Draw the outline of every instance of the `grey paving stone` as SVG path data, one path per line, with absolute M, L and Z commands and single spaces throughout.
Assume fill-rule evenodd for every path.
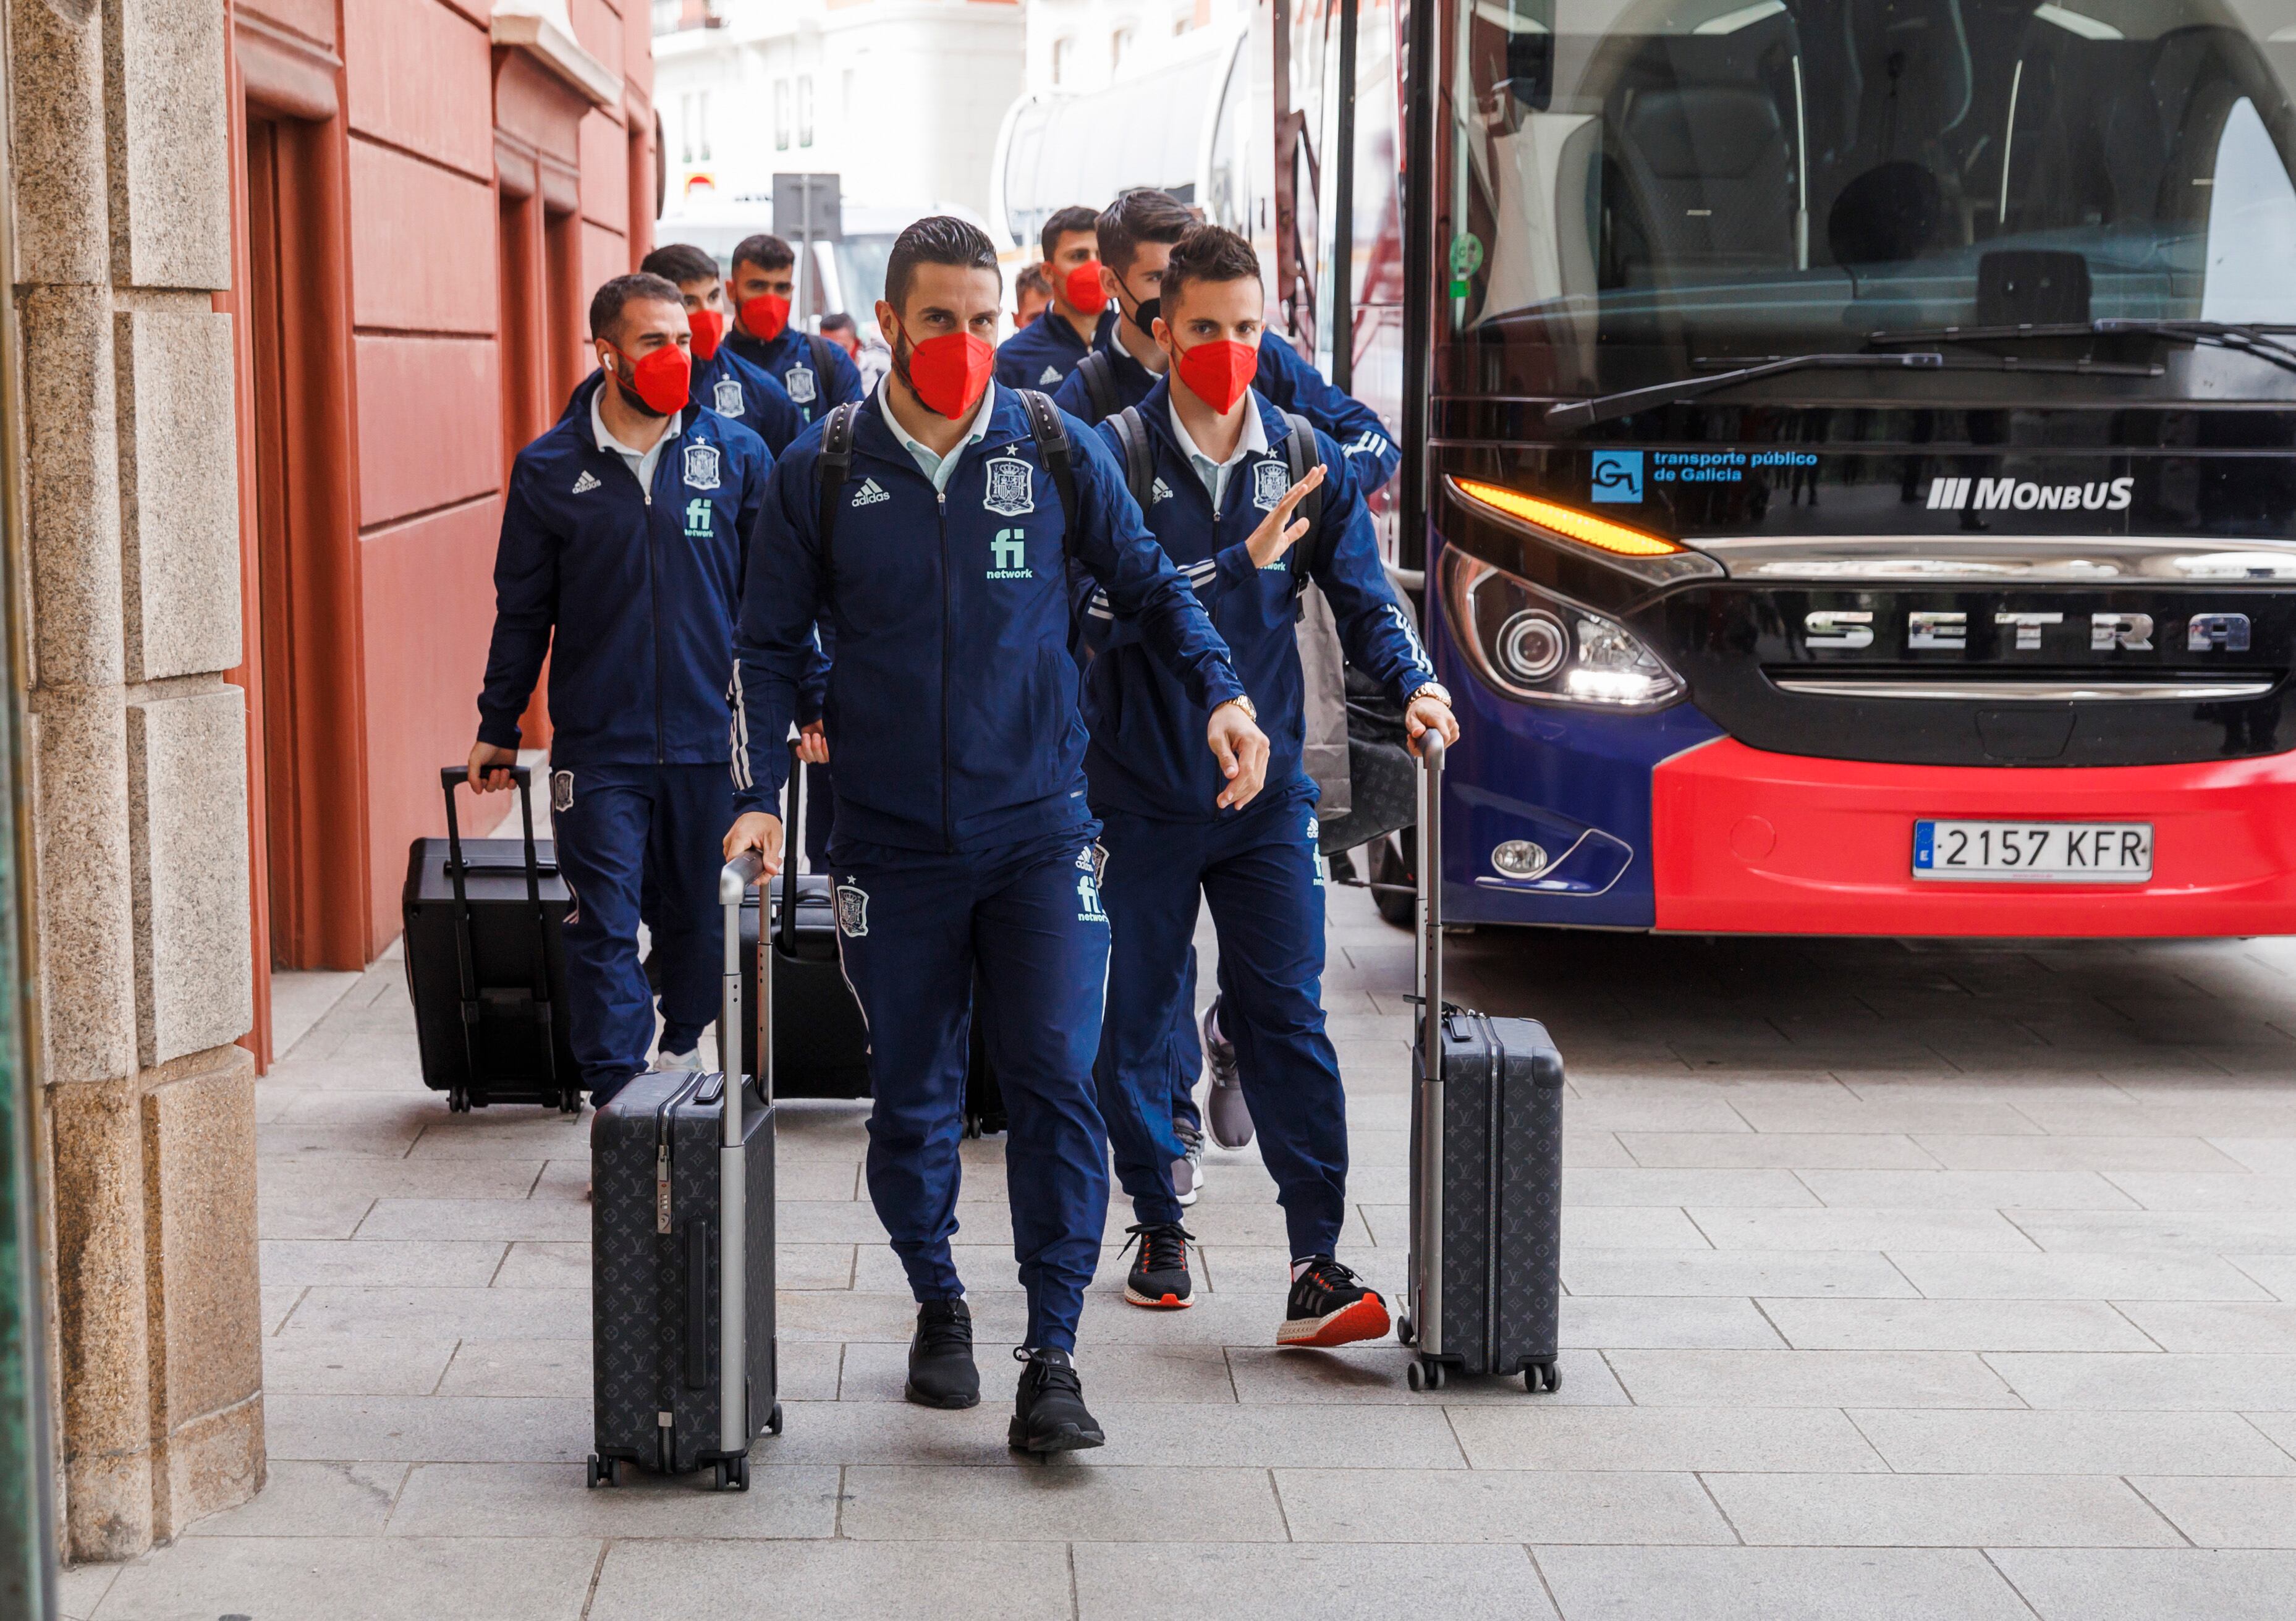
M 1707 1241 L 1696 1225 L 1679 1208 L 1610 1206 L 1567 1212 L 1562 1224 L 1566 1248 L 1586 1248 L 1683 1249 L 1702 1248 Z M 1382 1248 L 1392 1248 L 1399 1253 L 1408 1248 L 1409 1214 L 1407 1204 L 1359 1207 L 1373 1238 Z
M 529 1539 L 512 1543 L 466 1537 L 431 1539 L 244 1537 L 195 1537 L 124 1568 L 95 1611 L 97 1621 L 197 1621 L 229 1613 L 264 1617 L 327 1617 L 327 1621 L 412 1621 L 415 1617 L 484 1617 L 489 1621 L 576 1621 L 602 1551 L 598 1541 L 580 1538 Z
M 1406 1367 L 1413 1354 L 1390 1342 L 1376 1347 L 1357 1347 L 1337 1351 L 1278 1349 L 1271 1346 L 1230 1346 L 1226 1354 L 1239 1400 L 1245 1404 L 1304 1404 L 1349 1405 L 1362 1404 L 1440 1404 L 1448 1406 L 1483 1402 L 1563 1406 L 1624 1405 L 1628 1400 L 1600 1353 L 1565 1349 L 1559 1357 L 1563 1380 L 1561 1390 L 1531 1397 L 1517 1378 L 1453 1378 L 1439 1395 L 1411 1392 L 1406 1383 Z
M 2238 1475 L 2296 1476 L 2296 1461 L 2238 1414 L 2224 1412 L 2105 1412 L 2020 1410 L 1973 1412 L 1853 1408 L 1847 1415 L 1894 1470 L 1905 1474 Z
M 1948 1169 L 1978 1171 L 2083 1170 L 2103 1173 L 2128 1171 L 2227 1171 L 2242 1168 L 2234 1157 L 2196 1136 L 2132 1137 L 1934 1135 L 1914 1140 Z
M 1907 1171 L 1808 1170 L 1799 1177 L 1827 1207 L 1898 1210 L 1931 1209 L 1990 1210 L 2025 1208 L 2053 1209 L 2128 1209 L 2136 1202 L 2111 1181 L 2091 1170 L 1974 1170 Z
M 1565 1127 L 1563 1154 L 1566 1173 L 1573 1169 L 1620 1168 L 1636 1167 L 1639 1162 L 1627 1150 L 1615 1133 L 1572 1130 Z
M 591 1249 L 586 1235 L 585 1242 L 549 1242 L 522 1241 L 507 1244 L 504 1262 L 491 1281 L 493 1286 L 509 1288 L 589 1289 L 592 1278 Z
M 2148 1300 L 2259 1300 L 2267 1297 L 2256 1281 L 2220 1258 L 2198 1255 L 2016 1254 L 1966 1254 L 1945 1252 L 1892 1253 L 1890 1262 L 1926 1296 L 1935 1298 L 2021 1300 L 2074 1299 Z
M 2235 1254 L 2223 1258 L 2244 1277 L 2283 1301 L 2296 1302 L 2296 1256 L 2256 1256 Z
M 1032 1461 L 1005 1447 L 1006 1427 L 1012 1415 L 1010 1389 L 984 1382 L 984 1401 L 972 1410 L 941 1411 L 901 1402 L 840 1402 L 830 1399 L 798 1399 L 783 1390 L 783 1434 L 760 1445 L 758 1460 L 780 1465 L 859 1463 L 1037 1467 Z
M 1106 1447 L 1061 1462 L 1078 1467 L 1109 1468 L 1136 1465 L 1210 1468 L 1464 1469 L 1467 1461 L 1440 1406 L 1370 1405 L 1349 1413 L 1344 1423 L 1333 1423 L 1329 1414 L 1303 1405 L 1132 1404 L 1100 1399 L 1097 1384 L 1087 1384 L 1093 1411 L 1108 1434 Z
M 119 1575 L 120 1565 L 106 1563 L 67 1567 L 58 1573 L 56 1585 L 58 1614 L 66 1621 L 87 1621 Z
M 1828 1406 L 2010 1407 L 2021 1404 L 2008 1386 L 1974 1353 L 1930 1351 L 1619 1350 L 1605 1358 L 1635 1404 L 1661 1406 L 1765 1407 Z
M 1175 1616 L 1216 1617 L 1234 1613 L 1246 1595 L 1254 1621 L 1393 1621 L 1398 1616 L 1443 1617 L 1445 1621 L 1529 1621 L 1555 1616 L 1525 1551 L 1505 1545 L 1431 1547 L 1382 1543 L 1334 1548 L 1196 1542 L 1147 1584 L 1141 1582 L 1136 1551 L 1111 1544 L 1081 1542 L 1073 1548 L 1078 1621 L 1168 1621 Z
M 1693 1347 L 1747 1348 L 1780 1347 L 1784 1344 L 1768 1319 L 1748 1299 L 1704 1297 L 1633 1297 L 1593 1295 L 1571 1297 L 1562 1305 L 1560 1318 L 1561 1342 L 1565 1347 L 1587 1348 Z
M 1078 1364 L 1095 1412 L 1103 1403 L 1233 1404 L 1236 1398 L 1222 1347 L 1204 1344 L 1117 1345 L 1088 1339 L 1079 1348 Z M 846 1402 L 901 1402 L 906 1376 L 907 1343 L 853 1341 L 844 1346 L 837 1396 Z M 1006 1361 L 1004 1347 L 976 1347 L 984 1390 L 1006 1395 L 1017 1373 Z
M 292 1328 L 263 1340 L 264 1388 L 268 1394 L 312 1393 L 422 1396 L 435 1389 L 456 1347 L 453 1335 L 408 1339 L 304 1331 Z
M 1624 1133 L 1733 1133 L 1752 1129 L 1731 1104 L 1719 1099 L 1687 1093 L 1675 1098 L 1584 1098 L 1573 1101 L 1568 1111 L 1575 1128 Z
M 2296 1584 L 2296 1554 L 2267 1551 L 2002 1550 L 1992 1559 L 2044 1621 L 2285 1621 Z
M 337 1240 L 265 1240 L 260 1246 L 260 1273 L 266 1285 L 406 1285 L 486 1287 L 502 1265 L 507 1246 L 500 1241 L 477 1240 L 395 1243 Z
M 2210 1146 L 2248 1171 L 2277 1175 L 2296 1175 L 2296 1134 L 2259 1138 L 2223 1137 L 2212 1140 Z M 2147 1168 L 2208 1169 L 2226 1167 L 2143 1167 Z
M 1564 1286 L 1573 1297 L 1607 1295 L 1647 1296 L 1906 1298 L 1917 1292 L 1905 1274 L 1882 1254 L 1849 1251 L 1755 1253 L 1751 1251 L 1611 1249 L 1591 1247 L 1565 1251 L 1562 1266 Z
M 1669 1168 L 1586 1169 L 1566 1168 L 1563 1180 L 1563 1205 L 1650 1207 L 1686 1206 L 1808 1207 L 1818 1202 L 1808 1187 L 1789 1171 L 1758 1169 L 1675 1169 Z
M 408 1158 L 418 1160 L 500 1159 L 549 1160 L 586 1160 L 592 1116 L 565 1117 L 554 1110 L 477 1110 L 460 1116 L 447 1114 L 434 1103 L 418 1112 L 410 1110 L 402 1122 L 416 1130 Z
M 587 1289 L 490 1288 L 353 1288 L 317 1285 L 309 1291 L 288 1330 L 293 1334 L 398 1335 L 434 1339 L 590 1339 L 593 1326 Z
M 267 1189 L 258 1178 L 258 1232 L 264 1240 L 345 1240 L 350 1238 L 374 1208 L 374 1199 L 359 1193 Z M 440 1234 L 444 1236 L 473 1236 L 469 1234 Z
M 951 1245 L 953 1259 L 968 1295 L 1020 1295 L 1022 1291 L 1011 1244 L 1007 1242 Z M 849 1287 L 862 1292 L 906 1294 L 910 1289 L 901 1262 L 881 1235 L 875 1241 L 840 1247 L 823 1246 L 783 1247 L 822 1252 L 839 1247 L 849 1257 L 849 1284 L 819 1283 L 809 1287 Z M 1121 1295 L 1128 1257 L 1119 1265 L 1117 1243 L 1104 1248 L 1093 1291 Z
M 1293 1541 L 1357 1543 L 1375 1537 L 1425 1543 L 1727 1543 L 1736 1540 L 1693 1475 L 1676 1472 L 1620 1471 L 1575 1472 L 1299 1470 L 1277 1470 L 1275 1477 Z
M 521 1199 L 528 1197 L 542 1170 L 541 1160 L 421 1160 L 348 1155 L 258 1160 L 258 1186 L 280 1194 L 364 1195 L 370 1198 L 422 1198 Z
M 2009 1103 L 1981 1099 L 1861 1098 L 1841 1094 L 1745 1099 L 1734 1106 L 1753 1130 L 1762 1133 L 1938 1135 L 1943 1134 L 2037 1135 L 2046 1128 Z
M 259 1308 L 266 1335 L 275 1333 L 290 1316 L 307 1291 L 307 1286 L 276 1287 L 266 1283 L 259 1288 Z
M 2187 1476 L 2138 1478 L 2129 1482 L 2195 1544 L 2206 1548 L 2296 1549 L 2296 1479 Z
M 1085 1540 L 1159 1543 L 1188 1541 L 1206 1527 L 1217 1527 L 1225 1540 L 1283 1542 L 1287 1534 L 1267 1470 L 1260 1469 L 1101 1467 L 1082 1454 L 1064 1467 L 976 1467 L 955 1475 L 946 1467 L 854 1465 L 845 1469 L 840 1534 L 850 1539 L 976 1543 L 996 1536 L 1057 1542 Z M 1399 1478 L 1390 1471 L 1339 1471 L 1341 1475 L 1382 1480 Z
M 2120 1547 L 2178 1545 L 2179 1535 L 2121 1480 L 2106 1477 L 2053 1476 L 1840 1474 L 1713 1474 L 1704 1478 L 1740 1536 L 1751 1545 L 1868 1546 Z
M 2025 1403 L 2034 1407 L 2102 1411 L 2243 1411 L 2259 1412 L 2296 1411 L 2296 1357 L 2259 1355 L 2113 1355 L 2071 1353 L 1990 1353 L 1985 1360 Z
M 2038 1246 L 1996 1210 L 1829 1208 L 1800 1210 L 1694 1209 L 1689 1213 L 1713 1247 L 1725 1250 L 1877 1250 L 2031 1251 Z
M 266 1448 L 274 1460 L 578 1462 L 586 1456 L 594 1434 L 591 1399 L 337 1396 L 283 1393 L 266 1401 Z
M 1762 1300 L 1761 1306 L 1789 1344 L 1802 1349 L 1880 1350 L 1951 1350 L 2146 1351 L 2157 1348 L 2153 1341 L 2111 1306 L 2099 1301 L 1818 1300 L 1780 1298 Z
M 1685 1408 L 1636 1407 L 1562 1409 L 1529 1402 L 1458 1405 L 1448 1410 L 1451 1425 L 1472 1466 L 1480 1470 L 1702 1471 L 1726 1470 L 1856 1471 L 1887 1468 L 1882 1458 L 1841 1412 L 1824 1409 L 1702 1410 Z
M 577 1466 L 523 1464 L 478 1465 L 432 1463 L 414 1468 L 390 1518 L 390 1536 L 537 1537 L 581 1535 L 611 1538 L 787 1538 L 830 1536 L 837 1525 L 839 1470 L 832 1467 L 786 1466 L 765 1459 L 769 1442 L 753 1456 L 748 1492 L 718 1492 L 709 1470 L 681 1478 L 663 1478 L 629 1468 L 614 1488 L 586 1489 L 586 1474 Z
M 2118 1172 L 2111 1179 L 2147 1210 L 2195 1212 L 2296 1212 L 2296 1175 L 2268 1175 L 2241 1172 L 2217 1174 L 2202 1173 Z
M 1997 1570 L 1976 1550 L 1538 1547 L 1532 1551 L 1567 1621 L 2031 1621 L 2031 1613 Z
M 664 1621 L 664 1593 L 700 1593 L 749 1605 L 779 1621 L 1042 1621 L 1072 1613 L 1070 1551 L 1059 1543 L 977 1543 L 636 1541 L 613 1544 L 604 1560 L 586 1621 Z
M 183 1534 L 190 1537 L 365 1537 L 381 1535 L 410 1466 L 403 1462 L 323 1463 L 274 1460 L 264 1489 L 243 1505 L 193 1522 Z
M 410 1120 L 394 1126 L 308 1118 L 259 1122 L 256 1140 L 259 1163 L 310 1156 L 319 1158 L 353 1154 L 389 1158 L 403 1158 L 422 1133 L 420 1125 Z
M 586 1204 L 523 1199 L 383 1198 L 374 1200 L 364 1220 L 355 1222 L 358 1238 L 414 1240 L 485 1239 L 586 1243 L 591 1234 L 590 1210 Z M 303 1236 L 274 1233 L 266 1223 L 266 1236 Z M 349 1236 L 348 1232 L 310 1236 Z
M 1903 1134 L 1749 1133 L 1742 1131 L 1710 1134 L 1656 1133 L 1620 1133 L 1617 1138 L 1637 1164 L 1655 1167 L 1768 1168 L 1935 1169 L 1939 1161 Z
M 2296 1304 L 2180 1302 L 2177 1303 L 2130 1303 L 2121 1307 L 2126 1315 L 2164 1349 L 2172 1352 L 2259 1352 L 2296 1354 Z
M 592 1340 L 586 1337 L 532 1339 L 493 1338 L 466 1339 L 459 1345 L 437 1385 L 435 1393 L 443 1396 L 549 1397 L 580 1398 L 593 1395 Z

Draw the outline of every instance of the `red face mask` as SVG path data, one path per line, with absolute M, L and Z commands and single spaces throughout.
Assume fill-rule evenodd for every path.
M 689 312 L 693 356 L 706 362 L 712 359 L 721 342 L 725 327 L 725 316 L 718 311 L 704 308 Z
M 923 405 L 943 417 L 955 421 L 969 414 L 983 395 L 994 369 L 994 348 L 967 330 L 932 338 L 909 347 L 904 378 Z
M 1107 299 L 1100 277 L 1102 266 L 1096 258 L 1077 266 L 1066 274 L 1064 280 L 1064 293 L 1069 305 L 1080 314 L 1097 315 L 1104 308 Z
M 1259 365 L 1259 353 L 1255 346 L 1232 340 L 1221 340 L 1201 343 L 1177 355 L 1176 364 L 1179 379 L 1203 402 L 1224 416 L 1250 387 Z
M 616 352 L 631 364 L 629 377 L 618 379 L 627 392 L 634 394 L 642 406 L 655 415 L 665 416 L 683 409 L 688 402 L 691 380 L 691 362 L 687 352 L 674 344 L 666 344 L 635 359 L 617 348 Z
M 750 335 L 761 341 L 770 342 L 778 338 L 786 327 L 791 307 L 791 300 L 782 296 L 767 293 L 744 299 L 740 306 L 740 316 L 743 326 Z

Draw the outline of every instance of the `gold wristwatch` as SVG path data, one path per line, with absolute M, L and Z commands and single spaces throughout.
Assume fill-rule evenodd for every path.
M 1240 708 L 1246 716 L 1256 724 L 1258 718 L 1256 706 L 1248 695 L 1240 695 L 1215 706 L 1215 709 L 1231 705 Z
M 1409 692 L 1405 700 L 1406 707 L 1422 696 L 1431 696 L 1447 708 L 1453 707 L 1452 695 L 1440 683 L 1428 680 Z

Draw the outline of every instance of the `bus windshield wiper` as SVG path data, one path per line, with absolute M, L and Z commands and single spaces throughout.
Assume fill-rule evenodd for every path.
M 2223 348 L 2296 371 L 2296 347 L 2281 335 L 2296 330 L 2276 324 L 2259 325 L 2194 319 L 2106 317 L 2085 323 L 2053 323 L 1960 326 L 1870 333 L 1869 341 L 1879 346 L 2124 335 L 2147 335 L 2194 345 Z
M 2011 356 L 1949 356 L 1938 352 L 1866 353 L 1811 353 L 1781 356 L 1702 358 L 1696 364 L 1726 368 L 1660 384 L 1550 405 L 1546 420 L 1556 429 L 1587 426 L 1629 415 L 1647 407 L 1685 401 L 1769 377 L 1803 370 L 1893 370 L 2005 372 L 2152 377 L 2162 375 L 2162 367 L 2106 363 L 2028 361 Z

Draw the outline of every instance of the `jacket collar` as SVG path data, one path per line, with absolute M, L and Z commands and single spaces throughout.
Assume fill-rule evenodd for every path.
M 869 395 L 858 409 L 855 435 L 856 450 L 915 470 L 917 465 L 897 435 L 883 405 L 882 387 Z M 993 396 L 989 400 L 986 432 L 978 439 L 963 442 L 954 454 L 960 459 L 975 449 L 990 450 L 1031 436 L 1025 411 L 1013 389 L 992 385 Z
M 1169 377 L 1159 377 L 1136 409 L 1159 445 L 1168 447 L 1184 463 L 1187 461 L 1187 449 L 1174 432 Z M 1258 413 L 1262 432 L 1259 454 L 1277 455 L 1290 426 L 1281 411 L 1254 387 L 1248 394 L 1251 408 Z

